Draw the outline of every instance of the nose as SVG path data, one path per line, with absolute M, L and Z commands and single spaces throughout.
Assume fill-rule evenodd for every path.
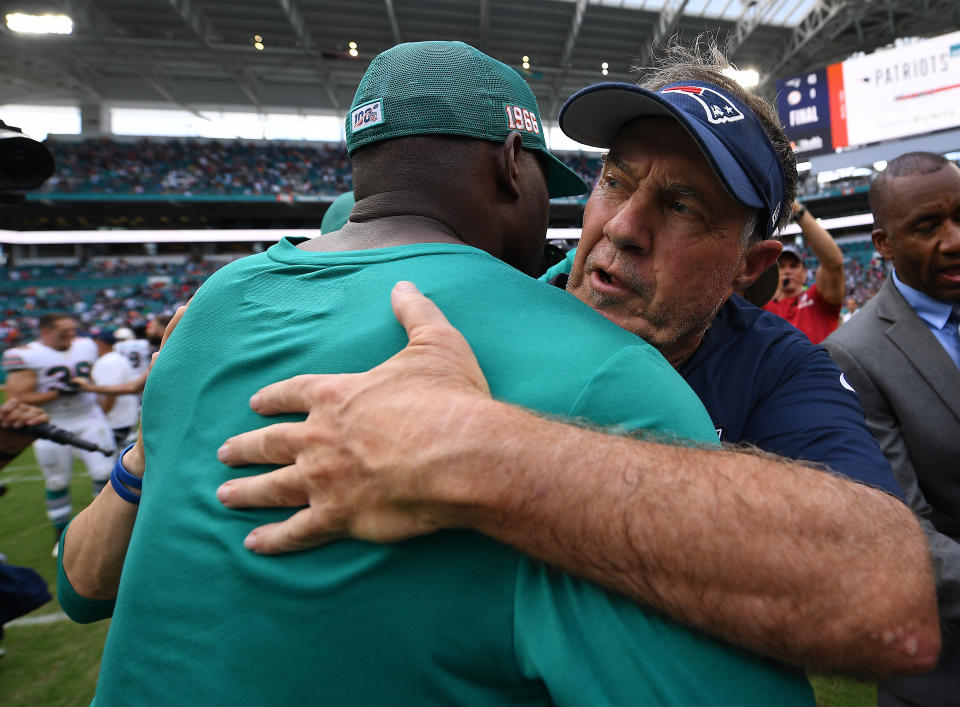
M 946 220 L 944 237 L 942 243 L 943 250 L 953 253 L 960 253 L 960 219 L 954 218 Z
M 621 203 L 617 210 L 604 226 L 604 234 L 614 246 L 620 249 L 631 249 L 646 253 L 652 249 L 652 241 L 654 232 L 658 225 L 659 216 L 654 206 L 652 197 L 639 188 L 626 200 Z

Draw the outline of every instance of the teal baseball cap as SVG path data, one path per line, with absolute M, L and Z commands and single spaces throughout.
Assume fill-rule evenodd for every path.
M 449 41 L 427 41 L 399 44 L 375 57 L 361 80 L 347 117 L 345 129 L 348 154 L 362 147 L 398 137 L 421 135 L 453 135 L 502 143 L 513 130 L 520 134 L 523 147 L 540 152 L 546 159 L 548 192 L 551 197 L 571 196 L 585 193 L 588 187 L 581 177 L 548 151 L 536 99 L 524 79 L 513 69 L 465 43 Z
M 349 191 L 341 194 L 332 202 L 322 218 L 321 225 L 321 233 L 324 234 L 338 230 L 344 226 L 349 219 L 349 216 L 355 203 L 355 199 L 353 191 Z

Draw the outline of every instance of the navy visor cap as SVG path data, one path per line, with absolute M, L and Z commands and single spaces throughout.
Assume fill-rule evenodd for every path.
M 765 237 L 771 238 L 783 206 L 785 178 L 778 156 L 759 119 L 751 109 L 724 89 L 711 83 L 692 80 L 671 84 L 654 92 L 626 82 L 606 82 L 584 88 L 569 98 L 560 110 L 559 124 L 563 132 L 572 139 L 590 146 L 609 148 L 620 131 L 626 124 L 637 118 L 662 116 L 676 119 L 694 139 L 729 194 L 739 202 L 760 211 L 763 220 Z

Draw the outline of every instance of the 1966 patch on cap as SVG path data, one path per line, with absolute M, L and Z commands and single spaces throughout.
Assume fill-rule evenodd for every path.
M 383 52 L 373 59 L 359 84 L 345 120 L 345 138 L 348 154 L 352 157 L 358 149 L 396 138 L 419 136 L 455 136 L 503 144 L 513 131 L 518 131 L 524 149 L 539 151 L 545 159 L 547 188 L 551 198 L 578 195 L 588 190 L 581 177 L 547 149 L 535 96 L 527 83 L 514 69 L 462 42 L 426 41 L 399 44 Z
M 383 122 L 384 118 L 381 101 L 374 101 L 361 106 L 352 111 L 351 116 L 352 132 L 356 132 Z

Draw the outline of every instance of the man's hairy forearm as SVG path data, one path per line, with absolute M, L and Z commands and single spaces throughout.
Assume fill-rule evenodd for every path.
M 473 527 L 544 561 L 641 601 L 682 622 L 747 647 L 808 668 L 868 675 L 925 671 L 933 667 L 940 645 L 934 582 L 925 538 L 907 506 L 882 492 L 804 466 L 745 452 L 699 450 L 615 437 L 538 418 L 518 409 L 490 401 L 463 412 L 448 432 L 449 450 L 459 446 L 455 458 L 427 454 L 432 466 L 411 476 L 419 481 L 413 494 L 433 501 L 429 513 L 441 527 Z

